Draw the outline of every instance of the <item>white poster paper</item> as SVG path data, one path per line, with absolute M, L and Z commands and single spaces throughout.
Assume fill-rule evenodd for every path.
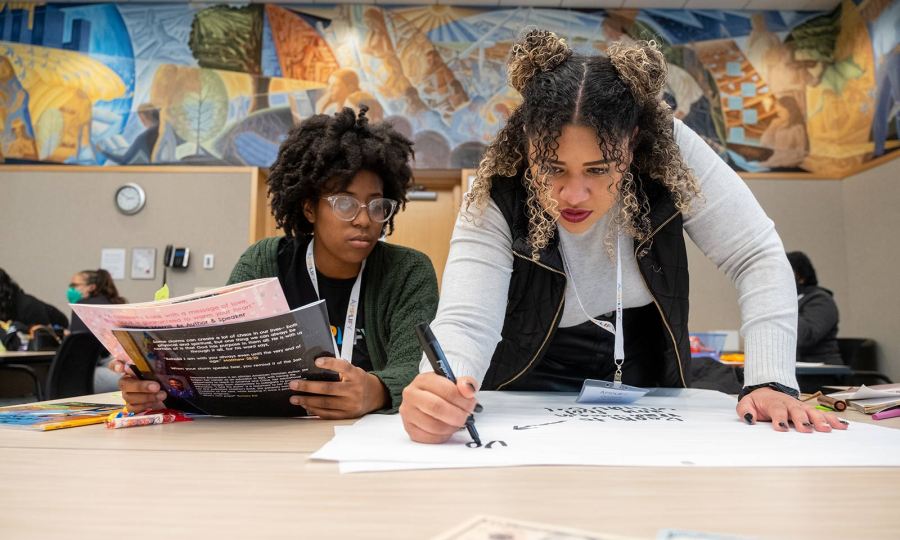
M 114 280 L 121 280 L 125 278 L 126 253 L 126 249 L 122 248 L 106 248 L 101 250 L 101 257 L 100 268 L 108 271 Z
M 445 445 L 414 444 L 405 432 L 399 415 L 370 415 L 335 433 L 335 437 L 311 457 L 340 462 L 341 472 L 470 467 L 494 467 L 526 465 L 584 465 L 670 467 L 702 466 L 710 467 L 900 466 L 900 430 L 852 422 L 848 429 L 823 433 L 775 432 L 769 423 L 748 425 L 735 414 L 735 398 L 716 392 L 694 389 L 685 390 L 657 389 L 630 405 L 577 405 L 575 395 L 525 392 L 481 392 L 477 396 L 485 411 L 475 416 L 483 444 L 478 448 L 463 430 L 455 434 Z

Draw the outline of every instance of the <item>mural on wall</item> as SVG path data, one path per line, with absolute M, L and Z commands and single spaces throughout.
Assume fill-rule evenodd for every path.
M 366 105 L 373 120 L 387 120 L 416 143 L 417 168 L 472 167 L 520 98 L 505 82 L 505 57 L 524 26 L 548 27 L 565 37 L 578 52 L 601 55 L 613 40 L 656 39 L 671 64 L 663 99 L 737 171 L 806 171 L 826 175 L 844 175 L 869 160 L 900 148 L 900 0 L 845 0 L 832 12 L 680 10 L 576 10 L 524 8 L 495 9 L 438 5 L 417 6 L 160 3 L 70 4 L 0 2 L 0 155 L 8 162 L 48 162 L 78 164 L 222 164 L 270 166 L 286 133 L 307 116 Z

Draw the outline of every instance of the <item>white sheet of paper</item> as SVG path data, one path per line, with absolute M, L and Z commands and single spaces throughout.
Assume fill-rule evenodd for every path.
M 854 423 L 847 429 L 823 433 L 775 432 L 768 423 L 748 425 L 736 416 L 734 398 L 714 391 L 657 389 L 630 405 L 576 405 L 575 395 L 522 392 L 480 392 L 478 398 L 485 410 L 475 418 L 484 445 L 480 448 L 469 448 L 470 437 L 463 429 L 443 445 L 428 445 L 411 442 L 398 415 L 368 415 L 352 425 L 336 431 L 335 437 L 311 457 L 340 462 L 341 472 L 354 472 L 467 467 L 497 467 L 525 465 L 550 465 L 756 467 L 838 466 L 900 466 L 900 430 Z
M 632 403 L 645 395 L 650 390 L 623 384 L 616 385 L 613 382 L 600 380 L 588 379 L 584 381 L 581 391 L 575 401 L 579 403 L 596 404 L 623 404 Z
M 833 397 L 846 400 L 855 400 L 896 397 L 900 396 L 900 389 L 882 390 L 874 389 L 863 385 L 854 391 L 845 391 L 829 394 L 830 397 Z
M 151 280 L 155 278 L 155 266 L 156 248 L 132 248 L 131 279 L 149 279 Z
M 101 257 L 100 268 L 108 271 L 114 280 L 121 280 L 125 278 L 125 272 L 126 250 L 123 248 L 105 248 L 101 250 Z

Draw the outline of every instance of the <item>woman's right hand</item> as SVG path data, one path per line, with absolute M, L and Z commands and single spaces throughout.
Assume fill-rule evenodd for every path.
M 446 441 L 463 426 L 476 405 L 475 395 L 476 387 L 474 379 L 470 377 L 459 377 L 455 385 L 448 379 L 433 373 L 421 373 L 403 391 L 403 398 L 399 411 L 405 429 L 414 442 L 437 444 Z
M 154 381 L 147 381 L 141 380 L 126 372 L 119 380 L 118 385 L 122 393 L 123 400 L 126 402 L 127 408 L 131 412 L 142 412 L 149 409 L 153 410 L 167 408 L 163 402 L 166 397 L 166 393 L 161 390 L 160 382 Z

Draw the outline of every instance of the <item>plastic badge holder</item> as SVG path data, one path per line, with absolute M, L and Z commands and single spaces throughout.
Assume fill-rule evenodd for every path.
M 592 379 L 586 379 L 580 393 L 576 401 L 577 403 L 600 404 L 626 404 L 631 403 L 639 399 L 649 392 L 649 389 L 640 388 L 624 384 L 616 384 L 612 382 Z

